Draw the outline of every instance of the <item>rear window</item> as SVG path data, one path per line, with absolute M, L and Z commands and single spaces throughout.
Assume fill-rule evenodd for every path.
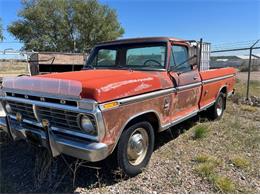
M 126 61 L 126 65 L 129 66 L 140 66 L 148 64 L 156 66 L 160 66 L 162 67 L 164 66 L 165 56 L 165 47 L 161 46 L 153 46 L 151 47 L 135 48 L 127 50 Z

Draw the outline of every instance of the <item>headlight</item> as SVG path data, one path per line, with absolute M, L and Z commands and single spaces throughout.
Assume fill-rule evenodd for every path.
M 11 113 L 12 111 L 11 107 L 7 102 L 5 105 L 5 109 L 7 113 Z
M 95 125 L 93 121 L 93 118 L 91 121 L 91 117 L 88 116 L 83 114 L 80 114 L 78 120 L 79 120 L 80 128 L 84 131 L 92 135 L 96 135 L 97 133 Z
M 0 103 L 0 117 L 2 117 L 6 116 L 5 111 L 1 102 Z

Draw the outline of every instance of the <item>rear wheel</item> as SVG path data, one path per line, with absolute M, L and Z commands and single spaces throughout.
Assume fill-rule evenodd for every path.
M 209 107 L 208 113 L 208 117 L 213 120 L 216 120 L 221 119 L 222 116 L 224 112 L 225 106 L 226 100 L 225 102 L 224 94 L 222 93 L 220 93 L 216 100 L 215 104 L 210 108 Z
M 153 128 L 149 122 L 140 122 L 135 124 L 124 130 L 121 136 L 118 144 L 117 153 L 117 158 L 119 167 L 120 167 L 125 174 L 131 177 L 136 175 L 140 173 L 145 168 L 149 161 L 154 147 L 154 132 Z

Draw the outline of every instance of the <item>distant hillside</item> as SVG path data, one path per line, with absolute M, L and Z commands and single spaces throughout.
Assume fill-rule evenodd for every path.
M 211 58 L 211 61 L 216 61 L 224 59 L 231 60 L 240 60 L 242 59 L 236 56 L 211 56 L 210 60 Z
M 248 71 L 248 67 L 249 61 L 246 57 L 246 59 L 241 58 L 238 56 L 211 56 L 210 60 L 210 68 L 214 68 L 229 67 L 233 67 L 237 68 L 241 71 Z M 260 69 L 260 60 L 255 58 L 252 58 L 252 70 L 255 71 Z

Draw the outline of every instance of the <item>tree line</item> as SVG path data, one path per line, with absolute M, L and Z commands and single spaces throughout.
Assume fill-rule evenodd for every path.
M 18 40 L 25 44 L 24 45 L 23 50 L 47 51 L 64 52 L 87 52 L 98 42 L 117 39 L 117 38 L 123 36 L 124 30 L 120 23 L 119 23 L 116 11 L 108 6 L 100 3 L 96 0 L 22 0 L 22 8 L 18 13 L 19 19 L 8 26 L 8 31 Z M 0 41 L 3 40 L 2 25 L 0 26 Z

